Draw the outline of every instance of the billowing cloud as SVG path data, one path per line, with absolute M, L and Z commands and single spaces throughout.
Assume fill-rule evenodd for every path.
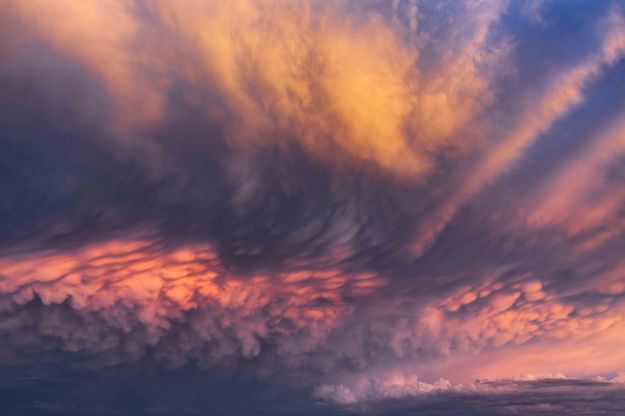
M 398 376 L 388 379 L 367 381 L 368 401 L 358 403 L 352 399 L 352 392 L 344 386 L 322 386 L 316 393 L 319 398 L 330 400 L 337 404 L 348 406 L 357 411 L 383 415 L 384 408 L 392 409 L 390 414 L 431 414 L 435 415 L 454 414 L 460 409 L 462 414 L 513 415 L 521 414 L 530 415 L 544 415 L 559 412 L 570 414 L 599 413 L 616 414 L 624 408 L 620 398 L 624 387 L 617 382 L 596 379 L 592 380 L 569 379 L 561 375 L 536 381 L 530 377 L 520 380 L 483 381 L 465 386 L 451 386 L 448 382 L 440 381 L 432 385 L 420 382 L 413 378 Z M 384 405 L 377 404 L 376 400 L 384 400 Z
M 8 0 L 0 13 L 0 364 L 6 366 L 69 362 L 77 369 L 148 367 L 179 371 L 190 366 L 223 380 L 240 377 L 305 388 L 309 399 L 381 412 L 372 402 L 423 400 L 436 408 L 436 397 L 494 396 L 505 414 L 571 410 L 551 394 L 545 403 L 525 403 L 516 395 L 565 373 L 573 391 L 592 378 L 598 392 L 616 391 L 625 368 L 625 272 L 620 249 L 625 241 L 623 170 L 625 151 L 622 87 L 625 74 L 625 11 L 618 1 L 567 4 L 559 1 L 301 1 L 61 1 L 57 2 Z

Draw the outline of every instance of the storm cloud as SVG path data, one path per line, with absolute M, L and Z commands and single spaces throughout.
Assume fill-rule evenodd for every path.
M 6 368 L 64 364 L 73 371 L 100 372 L 113 368 L 154 368 L 175 373 L 192 367 L 215 383 L 292 384 L 313 410 L 401 414 L 416 402 L 422 414 L 447 414 L 441 398 L 488 405 L 474 414 L 595 413 L 567 396 L 586 387 L 601 409 L 604 398 L 621 392 L 625 363 L 625 267 L 621 253 L 625 242 L 624 191 L 625 142 L 625 7 L 618 1 L 589 2 L 539 1 L 232 1 L 7 1 L 0 8 L 0 364 Z M 548 398 L 531 402 L 534 387 Z M 605 412 L 623 411 L 617 402 Z

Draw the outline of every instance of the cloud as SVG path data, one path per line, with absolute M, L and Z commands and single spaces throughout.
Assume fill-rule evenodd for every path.
M 179 247 L 172 251 L 164 251 L 148 241 L 114 241 L 88 246 L 73 252 L 30 255 L 3 261 L 0 289 L 4 295 L 2 331 L 6 334 L 5 354 L 15 353 L 24 342 L 34 349 L 45 350 L 52 347 L 102 359 L 97 365 L 114 364 L 109 360 L 134 361 L 149 355 L 174 366 L 180 366 L 192 359 L 198 359 L 209 367 L 227 365 L 229 359 L 251 359 L 261 354 L 261 343 L 276 343 L 277 353 L 294 357 L 320 347 L 344 315 L 354 308 L 344 299 L 365 296 L 386 283 L 383 278 L 370 274 L 343 272 L 339 269 L 309 270 L 237 276 L 222 264 L 210 247 Z M 29 333 L 34 324 L 37 339 L 21 338 L 19 333 Z M 206 357 L 201 351 L 213 344 L 212 352 Z M 35 318 L 41 312 L 42 319 Z
M 8 9 L 56 48 L 77 60 L 102 78 L 111 97 L 115 131 L 129 140 L 147 126 L 169 118 L 168 95 L 178 82 L 186 85 L 180 98 L 209 122 L 223 126 L 243 160 L 233 161 L 234 169 L 243 169 L 253 147 L 282 146 L 293 139 L 313 155 L 331 163 L 339 163 L 345 157 L 372 162 L 387 170 L 416 179 L 432 171 L 436 162 L 435 156 L 450 147 L 463 148 L 471 145 L 456 135 L 482 107 L 489 94 L 489 81 L 477 68 L 475 57 L 485 41 L 486 28 L 497 16 L 497 8 L 466 6 L 475 11 L 475 29 L 468 27 L 469 41 L 458 46 L 464 49 L 458 57 L 445 56 L 440 63 L 445 72 L 421 70 L 418 65 L 419 53 L 410 40 L 401 36 L 401 29 L 387 24 L 383 13 L 372 8 L 344 13 L 347 3 L 335 5 L 304 2 L 296 5 L 275 1 L 262 6 L 250 1 L 231 3 L 209 1 L 184 4 L 124 2 L 110 8 L 97 2 L 65 3 L 52 9 L 45 3 L 10 3 Z M 61 19 L 69 24 L 55 26 Z
M 467 399 L 458 387 L 482 378 L 508 380 L 531 372 L 537 383 L 512 383 L 519 392 L 493 399 L 504 413 L 570 411 L 576 407 L 552 398 L 536 404 L 522 397 L 545 376 L 564 373 L 576 380 L 596 376 L 617 382 L 625 367 L 623 351 L 625 288 L 621 250 L 623 243 L 623 101 L 621 91 L 625 51 L 624 12 L 618 2 L 566 5 L 562 2 L 448 1 L 353 2 L 217 1 L 146 2 L 128 0 L 111 5 L 100 2 L 6 2 L 0 17 L 0 172 L 0 361 L 3 365 L 68 360 L 78 367 L 103 368 L 144 365 L 170 368 L 196 366 L 209 373 L 253 377 L 305 386 L 318 399 L 347 405 L 425 396 Z M 477 396 L 494 394 L 481 383 Z
M 416 376 L 412 375 L 397 374 L 387 377 L 376 377 L 368 378 L 357 381 L 355 386 L 351 389 L 343 385 L 329 385 L 323 384 L 314 390 L 313 396 L 323 401 L 343 405 L 349 405 L 368 400 L 372 401 L 388 399 L 399 399 L 452 389 L 450 381 L 442 379 L 432 384 L 420 381 Z
M 129 240 L 94 244 L 72 251 L 27 254 L 3 260 L 0 290 L 4 294 L 2 306 L 3 361 L 19 360 L 25 348 L 36 356 L 50 350 L 74 353 L 91 366 L 99 367 L 150 359 L 175 368 L 194 362 L 207 369 L 235 368 L 247 361 L 256 361 L 260 372 L 322 371 L 332 378 L 333 372 L 349 368 L 375 371 L 392 363 L 432 364 L 428 372 L 441 372 L 459 377 L 467 370 L 487 375 L 495 368 L 503 378 L 529 368 L 526 359 L 538 362 L 553 360 L 551 353 L 568 358 L 555 360 L 560 368 L 586 375 L 590 369 L 569 358 L 581 353 L 588 357 L 595 355 L 592 371 L 618 370 L 622 353 L 605 349 L 606 336 L 618 343 L 623 332 L 622 307 L 613 294 L 592 308 L 570 302 L 543 288 L 541 282 L 521 275 L 503 285 L 500 275 L 476 287 L 466 287 L 427 302 L 410 303 L 408 298 L 389 297 L 385 302 L 379 295 L 390 287 L 390 277 L 342 269 L 340 263 L 334 267 L 310 269 L 283 264 L 281 272 L 270 271 L 238 272 L 222 262 L 210 246 L 180 246 L 171 250 L 148 241 Z M 415 380 L 408 389 L 427 388 Z M 404 303 L 400 312 L 392 306 L 399 300 Z M 467 369 L 466 353 L 474 357 Z M 536 357 L 536 342 L 543 353 Z
M 569 113 L 584 100 L 583 92 L 585 85 L 593 81 L 607 67 L 614 64 L 625 55 L 625 34 L 622 29 L 622 17 L 618 9 L 613 9 L 606 19 L 598 52 L 590 53 L 587 58 L 571 68 L 566 68 L 549 82 L 547 87 L 542 89 L 531 99 L 532 105 L 521 110 L 522 114 L 517 121 L 518 125 L 510 129 L 510 134 L 498 133 L 504 138 L 494 142 L 480 158 L 479 162 L 468 172 L 460 186 L 460 191 L 451 194 L 449 198 L 431 218 L 426 224 L 422 233 L 413 244 L 413 249 L 417 254 L 421 253 L 454 217 L 458 208 L 490 182 L 494 181 L 503 172 L 511 167 L 522 155 L 525 149 L 552 127 L 552 125 Z
M 347 408 L 376 414 L 408 414 L 415 411 L 430 414 L 443 414 L 461 409 L 466 414 L 547 414 L 554 411 L 579 412 L 605 411 L 612 415 L 622 407 L 621 401 L 610 404 L 610 398 L 619 394 L 622 390 L 618 383 L 605 380 L 599 381 L 587 379 L 569 379 L 563 376 L 541 378 L 529 377 L 522 380 L 479 380 L 463 385 L 453 385 L 444 379 L 432 384 L 420 382 L 415 375 L 396 375 L 360 380 L 351 389 L 343 385 L 321 385 L 315 391 L 314 395 L 318 400 Z M 388 413 L 384 409 L 394 409 Z

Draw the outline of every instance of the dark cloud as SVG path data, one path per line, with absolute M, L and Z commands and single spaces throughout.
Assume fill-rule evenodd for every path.
M 625 70 L 625 12 L 619 2 L 493 1 L 302 2 L 298 4 L 200 1 L 185 3 L 126 1 L 109 6 L 95 2 L 67 2 L 59 6 L 10 0 L 0 12 L 0 362 L 4 365 L 61 362 L 74 368 L 198 368 L 216 378 L 211 385 L 255 390 L 257 382 L 297 384 L 297 400 L 281 409 L 285 386 L 261 390 L 241 407 L 215 409 L 225 414 L 243 413 L 257 404 L 270 413 L 352 412 L 349 408 L 323 408 L 309 393 L 322 391 L 374 414 L 398 407 L 395 414 L 450 414 L 463 407 L 468 414 L 594 414 L 621 411 L 615 384 L 553 381 L 509 384 L 505 392 L 443 390 L 475 378 L 505 379 L 525 373 L 613 377 L 624 370 L 625 286 L 620 248 L 623 242 L 625 194 L 620 182 L 625 151 L 622 89 Z M 49 381 L 13 379 L 0 395 L 9 414 L 79 414 L 86 411 L 74 382 L 51 381 L 51 389 L 68 395 L 71 408 L 43 393 Z M 100 382 L 112 396 L 92 396 L 101 412 L 182 412 L 185 406 L 155 400 L 155 390 L 177 390 L 176 386 L 140 388 L 140 378 L 129 378 L 132 388 L 114 393 L 115 377 Z M 405 406 L 379 392 L 390 385 L 403 391 L 437 390 Z M 208 411 L 205 402 L 187 411 Z M 176 370 L 162 380 L 177 380 Z

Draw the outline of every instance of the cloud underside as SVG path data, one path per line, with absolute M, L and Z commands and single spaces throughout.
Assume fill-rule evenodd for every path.
M 489 396 L 509 414 L 568 412 L 581 401 L 553 401 L 525 403 L 525 394 L 506 391 L 532 389 L 530 382 L 461 390 L 475 379 L 503 380 L 531 373 L 542 379 L 558 374 L 582 378 L 602 376 L 592 387 L 612 394 L 625 370 L 625 266 L 621 253 L 624 241 L 625 104 L 620 93 L 625 75 L 625 12 L 617 1 L 567 5 L 563 2 L 450 2 L 441 7 L 421 1 L 374 2 L 192 1 L 171 2 L 7 1 L 0 12 L 0 358 L 2 365 L 71 359 L 78 367 L 100 368 L 149 362 L 172 368 L 194 365 L 208 372 L 245 373 L 264 379 L 286 379 L 312 387 L 318 399 L 346 406 L 435 392 L 427 406 L 443 406 L 435 394 L 472 401 L 470 394 Z M 582 388 L 571 381 L 563 390 Z

